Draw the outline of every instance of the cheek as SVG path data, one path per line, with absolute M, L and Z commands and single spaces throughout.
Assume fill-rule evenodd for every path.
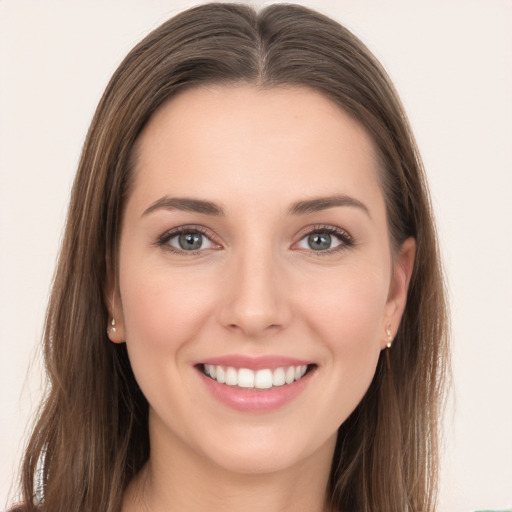
M 125 267 L 131 271 L 122 274 L 123 266 L 120 270 L 120 285 L 127 350 L 134 375 L 143 393 L 153 409 L 161 412 L 168 410 L 170 403 L 184 411 L 191 406 L 190 400 L 184 401 L 188 367 L 182 363 L 189 360 L 188 354 L 194 347 L 200 331 L 211 314 L 213 290 L 206 286 L 201 276 L 191 276 L 186 268 L 171 272 L 168 267 L 132 265 Z M 167 422 L 175 425 L 183 420 L 175 418 Z
M 326 279 L 319 279 L 309 287 L 309 293 L 305 294 L 302 301 L 303 306 L 302 310 L 312 336 L 318 340 L 327 349 L 330 361 L 341 369 L 343 376 L 352 377 L 358 380 L 371 380 L 380 351 L 381 341 L 383 337 L 383 321 L 388 290 L 388 275 L 384 266 L 372 268 L 348 267 Z
M 145 268 L 140 272 L 127 274 L 120 277 L 120 283 L 126 339 L 129 348 L 138 345 L 146 347 L 146 357 L 158 357 L 164 353 L 176 353 L 184 345 L 193 338 L 211 312 L 213 297 L 212 290 L 205 283 L 201 276 L 193 275 L 185 269 L 174 271 L 158 268 Z
M 304 305 L 309 305 L 305 309 L 314 312 L 314 315 L 309 315 L 311 319 L 318 319 L 318 327 L 323 330 L 327 328 L 337 332 L 367 333 L 376 327 L 381 325 L 389 289 L 389 275 L 381 265 L 370 268 L 364 268 L 353 266 L 347 266 L 338 271 L 314 280 L 308 284 L 309 291 L 304 296 Z M 342 341 L 351 341 L 347 339 Z

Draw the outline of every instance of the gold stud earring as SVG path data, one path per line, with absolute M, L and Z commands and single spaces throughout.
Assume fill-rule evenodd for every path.
M 386 326 L 387 343 L 386 345 L 388 349 L 390 349 L 392 345 L 393 339 L 391 331 L 391 324 L 388 323 Z

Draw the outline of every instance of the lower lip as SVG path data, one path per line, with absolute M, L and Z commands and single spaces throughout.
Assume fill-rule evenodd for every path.
M 246 389 L 219 383 L 215 380 L 207 376 L 200 370 L 198 370 L 205 384 L 214 397 L 222 403 L 235 410 L 246 412 L 266 412 L 276 410 L 285 405 L 299 395 L 305 388 L 310 378 L 312 372 L 308 372 L 300 379 L 289 384 L 268 389 L 260 390 L 254 388 L 250 389 Z

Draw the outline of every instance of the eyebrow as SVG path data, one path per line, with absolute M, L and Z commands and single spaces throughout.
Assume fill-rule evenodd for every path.
M 221 207 L 210 201 L 187 198 L 179 198 L 164 196 L 153 203 L 146 209 L 142 215 L 143 217 L 159 209 L 166 209 L 186 211 L 217 216 L 223 216 L 224 212 Z
M 153 203 L 143 212 L 142 217 L 143 217 L 157 210 L 162 209 L 186 211 L 215 216 L 224 216 L 224 210 L 218 205 L 210 201 L 187 198 L 181 198 L 164 196 Z M 360 209 L 370 217 L 369 209 L 360 201 L 352 197 L 344 195 L 335 195 L 333 196 L 316 198 L 312 199 L 299 201 L 291 205 L 288 211 L 289 215 L 302 215 L 317 212 L 336 207 L 354 207 Z
M 359 200 L 349 196 L 343 195 L 335 195 L 333 196 L 316 198 L 297 202 L 292 205 L 289 210 L 289 214 L 296 215 L 301 215 L 320 211 L 336 207 L 345 207 L 343 206 L 354 207 L 360 209 L 364 212 L 371 218 L 369 210 L 367 206 Z

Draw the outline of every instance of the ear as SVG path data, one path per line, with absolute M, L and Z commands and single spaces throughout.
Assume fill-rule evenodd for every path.
M 115 283 L 115 279 L 109 274 L 104 289 L 104 299 L 108 312 L 109 316 L 107 324 L 105 327 L 108 337 L 113 343 L 123 343 L 125 340 L 125 336 L 124 319 L 121 304 L 121 300 L 118 288 Z
M 399 325 L 406 305 L 408 289 L 414 265 L 416 249 L 415 238 L 408 238 L 403 243 L 400 248 L 393 267 L 389 293 L 386 305 L 385 312 L 384 325 L 382 331 L 384 334 L 388 328 L 391 332 L 391 339 L 395 337 Z M 389 341 L 387 337 L 383 335 L 383 340 L 380 348 L 384 349 Z

